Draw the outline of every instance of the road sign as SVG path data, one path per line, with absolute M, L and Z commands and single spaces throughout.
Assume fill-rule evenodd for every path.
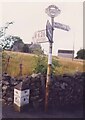
M 36 32 L 35 31 L 33 38 L 32 38 L 34 43 L 41 43 L 48 42 L 48 40 L 46 38 L 46 30 L 40 30 Z
M 53 18 L 57 16 L 59 13 L 60 15 L 61 10 L 56 6 L 55 5 L 51 5 L 47 8 L 46 8 L 45 12 L 49 15 L 47 16 L 53 17 Z
M 56 28 L 68 31 L 70 30 L 70 27 L 67 25 L 62 24 L 57 22 L 54 22 L 54 28 Z
M 46 35 L 47 37 L 50 42 L 54 42 L 52 40 L 53 35 L 52 32 L 53 34 L 53 29 L 49 21 L 50 20 L 47 20 L 46 29 Z

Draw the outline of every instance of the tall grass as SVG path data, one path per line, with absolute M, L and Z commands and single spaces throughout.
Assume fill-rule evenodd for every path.
M 25 75 L 30 75 L 32 72 L 32 70 L 36 62 L 35 56 L 33 55 L 29 55 L 21 53 L 16 52 L 18 53 L 14 52 L 4 52 L 7 53 L 5 56 L 4 60 L 3 58 L 2 71 L 4 72 L 6 67 L 8 55 L 10 55 L 11 56 L 9 64 L 7 69 L 7 73 L 8 73 L 13 76 L 18 76 L 20 71 L 20 63 L 22 63 L 22 74 Z
M 38 56 L 33 54 L 23 53 L 18 52 L 4 51 L 2 57 L 2 71 L 5 72 L 5 70 L 7 63 L 7 59 L 9 55 L 11 57 L 10 60 L 8 67 L 6 72 L 12 76 L 17 76 L 19 75 L 20 67 L 20 63 L 22 63 L 22 75 L 30 75 L 32 74 L 35 67 L 37 63 Z M 55 74 L 62 74 L 66 73 L 73 74 L 76 72 L 81 71 L 79 72 L 83 72 L 84 68 L 83 70 L 83 61 L 79 61 L 75 60 L 72 61 L 71 59 L 66 59 L 54 57 L 52 58 L 55 59 L 55 63 L 53 59 L 53 61 L 55 66 Z M 60 64 L 56 65 L 57 61 L 58 63 Z M 47 58 L 46 56 L 46 60 L 47 62 Z
M 84 71 L 83 66 L 83 61 L 75 60 L 74 58 L 74 60 L 67 58 L 69 59 L 65 58 L 59 58 L 59 63 L 60 61 L 61 67 L 60 68 L 56 68 L 56 73 L 58 74 L 62 74 L 66 73 L 73 74 L 76 72 L 83 72 Z

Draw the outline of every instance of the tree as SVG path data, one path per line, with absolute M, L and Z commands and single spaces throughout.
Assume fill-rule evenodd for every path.
M 9 25 L 13 24 L 13 22 L 7 22 L 4 27 L 1 27 L 0 30 L 0 49 L 1 47 L 4 51 L 4 49 L 8 49 L 10 46 L 12 42 L 12 37 L 10 36 L 6 36 L 6 30 L 8 29 Z
M 11 36 L 8 36 L 6 37 L 2 39 L 1 38 L 0 45 L 1 46 L 3 50 L 9 49 L 10 48 L 12 43 L 13 43 L 13 40 Z
M 23 49 L 22 51 L 26 53 L 30 52 L 29 51 L 29 48 L 27 44 L 24 44 Z
M 23 49 L 24 43 L 20 37 L 14 36 L 13 35 L 14 42 L 11 47 L 11 50 L 16 51 L 24 52 L 23 51 Z
M 46 56 L 42 55 L 38 55 L 36 59 L 35 57 L 36 62 L 35 66 L 33 70 L 34 73 L 38 73 L 45 74 L 47 73 L 47 65 L 48 67 L 47 62 L 48 60 Z M 56 74 L 56 67 L 60 67 L 60 63 L 58 62 L 59 61 L 53 58 L 52 61 L 52 73 L 53 75 Z
M 9 25 L 13 24 L 13 22 L 7 22 L 4 27 L 1 27 L 0 30 L 0 37 L 1 39 L 4 35 L 5 37 L 6 31 L 8 29 Z
M 79 59 L 85 59 L 85 49 L 80 49 L 77 53 L 77 54 L 76 58 Z
M 14 43 L 15 42 L 21 40 L 20 37 L 14 36 L 13 36 L 9 35 L 11 36 L 6 36 L 6 37 L 1 39 L 0 43 L 0 47 L 1 46 L 3 50 L 8 50 L 12 48 Z
M 38 54 L 36 55 L 44 54 L 44 53 L 40 44 L 32 44 L 29 48 L 31 53 Z
M 36 58 L 36 64 L 33 71 L 35 73 L 39 73 L 46 74 L 47 70 L 47 66 L 46 57 L 44 56 L 37 55 L 39 56 Z

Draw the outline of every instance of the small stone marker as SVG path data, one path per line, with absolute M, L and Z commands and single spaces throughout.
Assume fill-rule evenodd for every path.
M 24 82 L 21 82 L 17 85 L 15 86 L 14 91 L 14 106 L 15 110 L 19 111 L 19 112 L 23 110 L 29 103 L 29 99 L 30 91 L 29 87 L 27 83 L 23 81 Z

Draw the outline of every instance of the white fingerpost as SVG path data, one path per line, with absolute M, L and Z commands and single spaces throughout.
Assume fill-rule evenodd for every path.
M 14 106 L 15 110 L 19 111 L 19 112 L 23 110 L 29 103 L 29 99 L 30 91 L 28 84 L 25 82 L 20 82 L 20 85 L 19 83 L 16 87 L 15 85 L 14 92 Z
M 45 11 L 48 15 L 49 16 L 51 17 L 51 25 L 49 21 L 47 21 L 46 28 L 46 35 L 49 41 L 49 49 L 48 62 L 47 75 L 46 86 L 45 101 L 45 112 L 46 112 L 48 108 L 48 104 L 49 92 L 49 88 L 51 87 L 49 87 L 52 80 L 52 49 L 53 37 L 54 23 L 54 17 L 56 17 L 59 13 L 60 15 L 60 11 L 61 12 L 59 8 L 54 5 L 50 5 L 48 8 L 47 7 Z

